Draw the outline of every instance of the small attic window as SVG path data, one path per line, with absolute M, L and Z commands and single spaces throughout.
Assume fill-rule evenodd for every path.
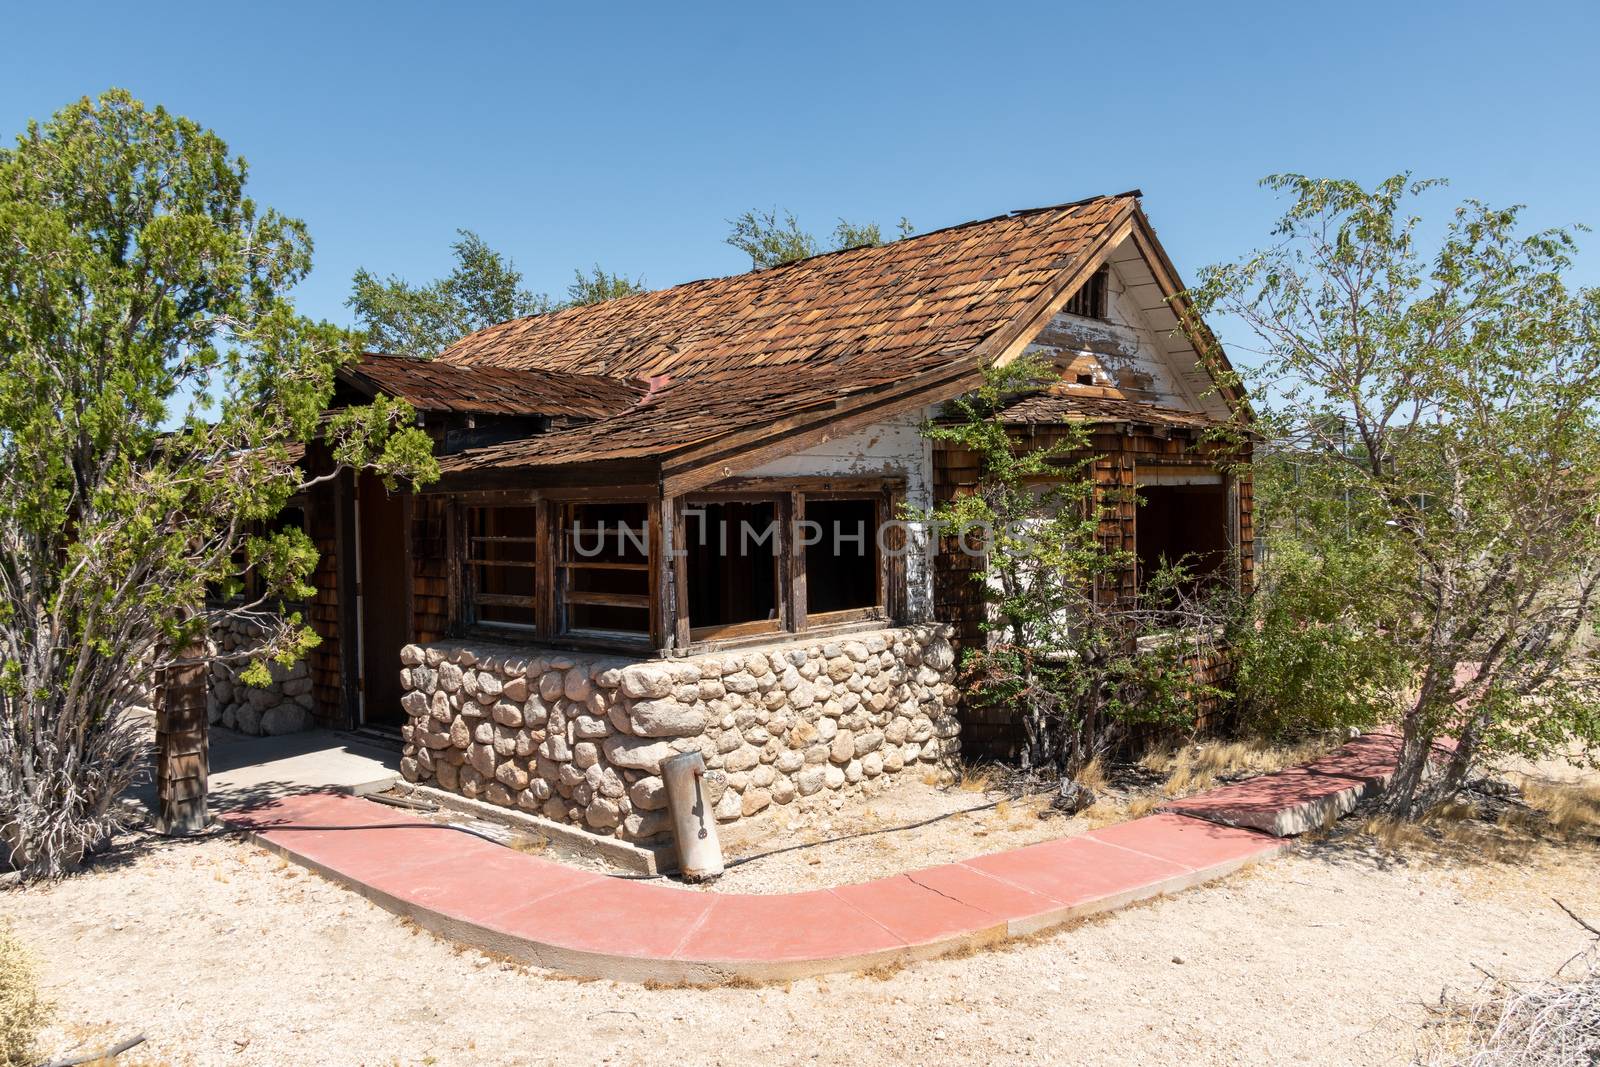
M 1106 306 L 1108 271 L 1107 267 L 1100 267 L 1080 288 L 1068 301 L 1064 309 L 1065 313 L 1084 317 L 1103 320 L 1107 317 Z
M 1092 374 L 1088 373 L 1078 373 L 1075 377 L 1076 384 L 1083 386 L 1090 386 L 1094 384 L 1094 378 Z

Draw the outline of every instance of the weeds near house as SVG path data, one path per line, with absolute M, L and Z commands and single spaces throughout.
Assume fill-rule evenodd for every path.
M 1098 793 L 1104 790 L 1110 783 L 1102 760 L 1097 757 L 1080 769 L 1075 778 L 1079 784 Z
M 31 1067 L 40 1061 L 36 1046 L 37 1035 L 50 1019 L 53 1008 L 39 993 L 37 983 L 37 966 L 32 956 L 16 936 L 9 924 L 0 923 L 0 1067 Z
M 1045 782 L 1072 776 L 1126 740 L 1131 726 L 1190 727 L 1200 709 L 1222 694 L 1197 680 L 1194 665 L 1214 658 L 1224 622 L 1236 615 L 1235 598 L 1219 585 L 1203 591 L 1177 560 L 1146 577 L 1138 593 L 1121 591 L 1121 580 L 1136 564 L 1131 552 L 1109 545 L 1100 534 L 1105 512 L 1128 501 L 1129 491 L 1102 489 L 1096 482 L 1088 432 L 1070 423 L 1042 443 L 1025 436 L 1006 420 L 1007 407 L 1024 396 L 1048 389 L 1061 379 L 1057 369 L 1041 360 L 1025 359 L 987 369 L 980 388 L 951 402 L 942 416 L 923 427 L 925 437 L 975 454 L 979 471 L 975 486 L 925 514 L 944 532 L 945 550 L 968 552 L 982 561 L 970 574 L 989 611 L 982 626 L 990 640 L 964 650 L 960 678 L 967 701 L 1012 712 L 1023 727 L 1022 770 Z
M 1523 783 L 1523 797 L 1528 806 L 1543 814 L 1549 826 L 1562 835 L 1573 836 L 1586 834 L 1600 836 L 1600 785 L 1557 783 L 1528 778 Z
M 1167 798 L 1186 796 L 1210 788 L 1221 778 L 1270 773 L 1311 761 L 1327 751 L 1332 746 L 1326 738 L 1314 738 L 1291 744 L 1278 744 L 1259 739 L 1250 739 L 1192 745 L 1178 750 L 1154 749 L 1140 760 L 1140 767 L 1146 771 L 1167 776 L 1160 792 Z

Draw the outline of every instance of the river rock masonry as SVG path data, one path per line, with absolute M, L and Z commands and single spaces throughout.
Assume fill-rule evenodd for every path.
M 632 660 L 469 641 L 408 645 L 402 651 L 404 778 L 632 841 L 645 841 L 668 830 L 660 760 L 677 753 L 699 749 L 706 761 L 710 798 L 720 823 L 748 817 L 777 804 L 811 806 L 843 793 L 872 789 L 880 777 L 953 760 L 959 749 L 953 653 L 945 626 L 921 625 L 681 659 Z

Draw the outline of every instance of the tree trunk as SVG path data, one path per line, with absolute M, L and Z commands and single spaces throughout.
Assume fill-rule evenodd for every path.
M 1381 807 L 1384 812 L 1396 818 L 1409 820 L 1415 817 L 1417 797 L 1425 774 L 1432 738 L 1425 736 L 1422 702 L 1424 698 L 1419 696 L 1417 703 L 1406 714 L 1402 723 L 1402 741 L 1397 765 L 1383 798 Z

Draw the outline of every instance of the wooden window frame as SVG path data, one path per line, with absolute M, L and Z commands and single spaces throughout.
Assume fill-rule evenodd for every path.
M 446 498 L 447 591 L 451 634 L 507 643 L 529 643 L 547 647 L 630 653 L 692 654 L 759 645 L 789 638 L 840 634 L 892 623 L 905 615 L 904 533 L 897 528 L 880 546 L 877 537 L 883 523 L 897 516 L 907 488 L 903 477 L 867 478 L 801 476 L 782 478 L 733 478 L 685 496 L 661 498 L 653 486 L 521 490 L 437 491 Z M 777 619 L 691 629 L 688 614 L 686 557 L 676 555 L 687 545 L 683 510 L 701 503 L 735 502 L 775 502 L 778 514 Z M 648 595 L 621 605 L 646 611 L 647 631 L 605 631 L 566 626 L 565 605 L 570 602 L 561 565 L 565 507 L 579 503 L 644 505 L 648 536 Z M 804 548 L 795 535 L 809 499 L 869 499 L 875 503 L 873 537 L 877 559 L 875 605 L 819 614 L 807 613 Z M 467 508 L 499 505 L 535 508 L 535 623 L 531 626 L 476 621 L 472 614 Z
M 808 603 L 804 605 L 806 626 L 810 628 L 824 628 L 836 625 L 873 620 L 890 621 L 888 589 L 890 578 L 885 565 L 891 555 L 878 545 L 878 534 L 887 518 L 892 515 L 886 495 L 882 493 L 823 492 L 802 494 L 800 518 L 804 517 L 805 500 L 869 501 L 873 506 L 873 520 L 868 535 L 878 562 L 873 572 L 876 586 L 873 592 L 873 604 L 821 613 L 810 612 Z M 805 572 L 804 545 L 796 548 L 801 573 Z
M 658 525 L 652 518 L 656 510 L 651 500 L 641 496 L 597 496 L 586 494 L 579 496 L 562 495 L 548 502 L 553 583 L 549 594 L 554 622 L 552 633 L 564 639 L 613 647 L 636 647 L 654 644 L 659 601 L 658 582 L 655 574 L 660 544 Z M 644 507 L 645 560 L 641 563 L 587 562 L 567 560 L 566 513 L 568 508 L 586 505 L 631 505 Z M 607 630 L 572 626 L 568 621 L 568 605 L 610 606 L 643 611 L 645 626 L 639 631 Z M 612 594 L 569 590 L 568 584 L 573 571 L 624 571 L 646 574 L 646 594 Z
M 681 552 L 686 545 L 685 511 L 701 504 L 740 502 L 777 504 L 779 531 L 777 581 L 778 619 L 693 628 L 687 609 L 688 570 L 685 555 L 678 556 L 673 576 L 676 585 L 674 633 L 677 649 L 698 653 L 770 642 L 774 637 L 803 637 L 859 629 L 868 624 L 887 625 L 904 615 L 905 606 L 904 534 L 897 528 L 885 544 L 878 544 L 878 532 L 886 521 L 896 516 L 905 497 L 905 481 L 899 478 L 856 479 L 823 477 L 792 478 L 737 478 L 672 501 L 674 552 Z M 805 547 L 795 535 L 805 517 L 807 500 L 868 500 L 874 504 L 874 521 L 869 533 L 876 556 L 874 604 L 818 614 L 807 611 Z
M 457 629 L 513 640 L 542 639 L 547 633 L 542 613 L 543 579 L 546 548 L 543 532 L 541 503 L 534 493 L 501 492 L 460 494 L 450 498 L 448 515 L 449 531 L 451 615 Z M 534 546 L 534 594 L 528 597 L 479 593 L 476 588 L 477 567 L 511 565 L 475 559 L 472 551 L 471 512 L 477 509 L 498 508 L 532 508 L 534 513 L 534 528 L 526 540 Z M 479 618 L 477 608 L 502 602 L 510 606 L 531 608 L 534 622 L 514 623 Z
M 732 503 L 773 504 L 777 529 L 775 547 L 774 590 L 777 618 L 695 627 L 689 614 L 686 594 L 678 601 L 677 610 L 684 619 L 688 643 L 697 645 L 708 642 L 784 633 L 788 630 L 789 603 L 793 600 L 788 590 L 790 579 L 789 556 L 790 526 L 784 521 L 790 493 L 696 493 L 682 499 L 678 514 L 680 519 L 696 507 Z M 674 546 L 684 553 L 682 570 L 687 571 L 687 522 L 676 527 L 681 532 Z

